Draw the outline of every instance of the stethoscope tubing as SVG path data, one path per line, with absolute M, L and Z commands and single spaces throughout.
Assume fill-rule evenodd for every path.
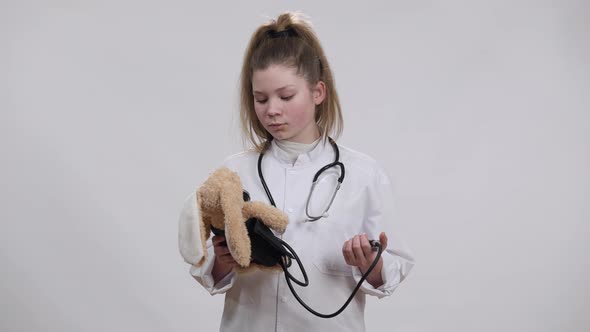
M 332 138 L 328 137 L 328 139 L 335 152 L 335 161 L 324 166 L 315 173 L 306 203 L 305 213 L 307 217 L 307 221 L 315 221 L 328 216 L 327 213 L 333 202 L 337 193 L 341 186 L 345 177 L 345 167 L 343 163 L 339 161 L 339 148 Z M 322 214 L 318 216 L 311 216 L 309 212 L 309 205 L 311 198 L 319 177 L 323 172 L 335 166 L 339 167 L 341 171 L 338 180 L 338 184 L 332 196 L 328 205 Z M 262 160 L 264 155 L 264 151 L 259 154 L 257 166 L 257 171 L 262 185 L 271 205 L 276 207 L 274 199 L 266 183 L 262 170 Z
M 339 150 L 337 145 L 332 139 L 328 137 L 330 143 L 334 149 L 335 153 L 335 161 L 326 165 L 316 172 L 313 179 L 311 188 L 306 203 L 306 214 L 309 221 L 315 221 L 328 216 L 327 212 L 331 206 L 335 198 L 336 194 L 340 188 L 345 176 L 345 169 L 344 164 L 339 161 Z M 330 314 L 323 314 L 314 310 L 305 303 L 297 294 L 291 282 L 292 281 L 299 285 L 304 287 L 309 285 L 307 274 L 299 258 L 293 249 L 283 240 L 279 239 L 280 241 L 294 257 L 304 277 L 304 282 L 297 279 L 287 270 L 291 264 L 279 259 L 279 263 L 284 272 L 287 284 L 297 301 L 307 310 L 318 317 L 325 318 L 331 318 L 336 316 L 342 312 L 350 303 L 361 286 L 371 272 L 377 264 L 382 254 L 382 249 L 381 245 L 378 241 L 374 241 L 373 247 L 378 251 L 375 259 L 359 281 L 349 297 L 340 309 Z M 318 216 L 310 216 L 308 209 L 310 200 L 320 174 L 333 166 L 340 166 L 341 172 L 337 186 L 333 194 L 327 207 L 322 215 Z M 265 191 L 271 205 L 277 207 L 263 175 L 261 166 L 264 153 L 261 152 L 258 159 L 257 171 L 262 185 Z

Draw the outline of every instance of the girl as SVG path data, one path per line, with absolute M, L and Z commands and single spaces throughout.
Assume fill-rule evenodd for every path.
M 346 309 L 335 318 L 321 318 L 313 315 L 297 302 L 287 285 L 282 273 L 258 270 L 238 275 L 232 270 L 236 265 L 226 246 L 224 236 L 215 236 L 209 241 L 207 261 L 201 267 L 191 266 L 190 274 L 212 294 L 225 294 L 225 302 L 220 331 L 364 331 L 365 296 L 387 297 L 407 275 L 414 264 L 411 256 L 396 237 L 391 211 L 392 198 L 390 181 L 381 167 L 370 157 L 336 144 L 329 136 L 338 137 L 342 129 L 342 114 L 331 70 L 323 50 L 309 23 L 294 13 L 285 13 L 255 31 L 246 50 L 241 74 L 241 119 L 243 132 L 255 148 L 227 158 L 224 165 L 239 174 L 243 186 L 253 201 L 267 202 L 284 211 L 289 216 L 289 224 L 281 238 L 293 247 L 306 268 L 310 283 L 308 287 L 297 287 L 298 295 L 312 308 L 322 313 L 331 313 L 340 308 L 375 258 L 369 239 L 379 239 L 383 249 L 383 254 Z M 317 174 L 317 185 L 312 188 L 312 181 Z M 332 163 L 331 167 L 321 171 L 322 167 Z M 338 177 L 343 181 L 338 191 Z

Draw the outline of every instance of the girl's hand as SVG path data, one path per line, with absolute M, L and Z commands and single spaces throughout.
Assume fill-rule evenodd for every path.
M 216 264 L 220 264 L 223 267 L 232 268 L 238 265 L 232 256 L 227 246 L 226 240 L 224 236 L 213 236 L 212 241 L 214 247 L 214 251 L 216 262 Z
M 378 252 L 373 251 L 366 234 L 362 234 L 359 234 L 348 240 L 344 244 L 342 248 L 342 252 L 346 263 L 351 266 L 355 266 L 359 268 L 363 274 L 366 272 L 374 260 Z M 385 233 L 381 232 L 379 239 L 382 247 L 382 251 L 385 251 L 388 239 Z M 371 275 L 376 275 L 376 271 L 380 275 L 382 264 L 382 257 L 373 270 Z

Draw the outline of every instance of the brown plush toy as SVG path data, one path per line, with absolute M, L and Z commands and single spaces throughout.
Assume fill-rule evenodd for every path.
M 288 218 L 283 212 L 272 206 L 261 202 L 245 202 L 243 196 L 243 188 L 238 174 L 224 167 L 213 172 L 209 177 L 187 201 L 180 219 L 179 236 L 180 251 L 185 260 L 189 263 L 199 266 L 203 264 L 207 255 L 206 242 L 210 235 L 212 227 L 225 231 L 225 235 L 228 248 L 232 256 L 239 265 L 238 271 L 243 272 L 255 267 L 262 268 L 259 265 L 251 262 L 251 243 L 245 223 L 250 218 L 256 217 L 265 225 L 279 233 L 283 233 L 288 223 Z M 278 265 L 272 268 L 282 269 Z

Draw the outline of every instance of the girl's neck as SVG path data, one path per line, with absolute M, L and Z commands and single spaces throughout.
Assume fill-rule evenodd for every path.
M 306 153 L 312 150 L 320 142 L 321 137 L 312 142 L 308 144 L 276 139 L 275 141 L 277 146 L 286 153 L 291 163 L 294 163 L 299 155 Z

